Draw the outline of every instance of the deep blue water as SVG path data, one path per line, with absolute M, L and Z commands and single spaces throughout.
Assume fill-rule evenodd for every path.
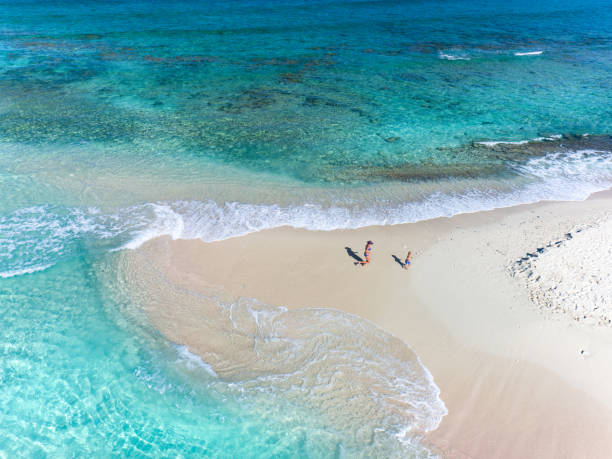
M 240 397 L 227 382 L 208 373 L 139 318 L 127 312 L 138 306 L 128 295 L 117 296 L 119 277 L 114 274 L 116 249 L 128 250 L 157 235 L 215 240 L 286 224 L 319 230 L 405 222 L 544 199 L 581 199 L 612 184 L 612 4 L 606 1 L 514 2 L 490 1 L 158 1 L 0 1 L 0 372 L 0 452 L 30 456 L 95 455 L 256 457 L 263 456 L 351 457 L 366 448 L 351 436 L 352 423 L 331 422 L 313 401 L 299 404 L 276 389 Z M 413 433 L 403 447 L 393 435 L 377 440 L 371 454 L 426 454 Z M 368 428 L 397 433 L 398 426 L 383 416 Z

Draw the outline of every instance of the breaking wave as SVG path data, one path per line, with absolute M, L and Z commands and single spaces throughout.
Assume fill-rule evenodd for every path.
M 85 244 L 89 250 L 133 249 L 156 237 L 168 236 L 174 239 L 201 239 L 205 241 L 221 240 L 267 229 L 284 226 L 313 230 L 350 229 L 374 225 L 392 225 L 547 200 L 584 200 L 592 193 L 612 187 L 612 152 L 585 149 L 571 152 L 551 153 L 524 161 L 508 162 L 508 176 L 484 183 L 455 179 L 438 182 L 437 191 L 414 196 L 409 185 L 392 195 L 373 196 L 371 201 L 347 200 L 341 203 L 308 202 L 289 205 L 258 203 L 202 201 L 180 201 L 147 203 L 106 212 L 96 208 L 82 209 L 47 205 L 22 209 L 0 217 L 0 277 L 11 277 L 51 267 L 58 259 L 72 254 Z M 508 142 L 491 142 L 490 148 L 497 148 Z

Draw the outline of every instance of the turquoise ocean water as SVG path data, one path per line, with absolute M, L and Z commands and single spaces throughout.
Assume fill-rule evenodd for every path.
M 315 229 L 351 228 L 372 224 L 392 224 L 546 199 L 581 199 L 612 184 L 612 6 L 606 1 L 513 2 L 465 0 L 427 1 L 66 1 L 0 1 L 0 456 L 148 456 L 281 457 L 428 456 L 420 433 L 436 427 L 445 411 L 432 378 L 407 346 L 390 361 L 382 349 L 391 337 L 362 320 L 327 311 L 315 313 L 337 324 L 338 343 L 306 354 L 312 336 L 281 364 L 316 363 L 318 353 L 342 349 L 338 362 L 358 367 L 361 356 L 355 350 L 364 333 L 380 344 L 368 349 L 369 356 L 381 362 L 373 375 L 403 391 L 407 408 L 401 416 L 388 408 L 384 385 L 370 397 L 382 408 L 356 430 L 356 421 L 317 402 L 315 380 L 299 396 L 260 373 L 257 377 L 225 379 L 188 351 L 164 340 L 141 318 L 129 285 L 115 271 L 119 255 L 158 235 L 216 240 L 283 225 Z

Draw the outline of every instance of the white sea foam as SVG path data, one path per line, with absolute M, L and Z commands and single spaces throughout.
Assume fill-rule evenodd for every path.
M 154 220 L 148 224 L 144 230 L 134 232 L 135 236 L 126 244 L 122 248 L 132 249 L 138 247 L 148 240 L 163 235 L 167 235 L 174 239 L 178 239 L 185 233 L 184 228 L 184 220 L 180 213 L 177 213 L 170 205 L 162 204 L 151 204 L 150 207 L 153 211 L 155 215 Z
M 488 146 L 494 146 L 502 144 L 506 144 L 521 145 L 529 143 L 532 140 L 522 140 L 520 141 L 486 141 L 476 142 L 476 144 Z M 538 138 L 533 140 L 541 140 Z
M 445 60 L 464 60 L 468 61 L 472 59 L 471 58 L 467 56 L 463 55 L 451 54 L 443 52 L 439 52 L 439 58 Z
M 49 206 L 37 206 L 20 209 L 8 215 L 0 216 L 0 277 L 4 278 L 22 275 L 44 270 L 53 265 L 58 258 L 63 256 L 67 246 L 77 243 L 79 237 L 89 233 L 95 233 L 100 238 L 111 236 L 110 232 L 80 209 L 62 209 Z
M 444 192 L 432 193 L 417 201 L 389 205 L 386 201 L 367 206 L 359 207 L 324 206 L 317 204 L 307 204 L 283 207 L 275 205 L 232 203 L 218 204 L 212 201 L 202 202 L 193 201 L 168 204 L 150 204 L 156 217 L 140 232 L 136 231 L 131 240 L 122 248 L 135 248 L 151 238 L 164 235 L 177 239 L 201 239 L 208 242 L 225 239 L 267 229 L 284 226 L 314 230 L 352 229 L 366 226 L 408 223 L 423 220 L 546 200 L 583 200 L 594 192 L 604 190 L 612 186 L 612 153 L 583 150 L 571 153 L 554 153 L 510 166 L 521 176 L 530 179 L 529 183 L 514 187 L 508 192 L 497 192 L 493 190 L 476 190 L 460 193 Z
M 521 145 L 526 144 L 532 142 L 537 142 L 558 140 L 558 139 L 562 138 L 562 135 L 555 135 L 557 134 L 543 137 L 537 137 L 532 139 L 516 141 L 485 141 L 475 142 L 476 144 L 488 146 L 492 147 L 498 145 L 502 144 L 517 145 Z
M 158 236 L 169 236 L 174 239 L 201 239 L 208 242 L 221 240 L 267 229 L 285 226 L 314 230 L 352 229 L 366 226 L 399 224 L 546 200 L 583 200 L 592 193 L 610 188 L 612 184 L 612 153 L 589 150 L 583 150 L 570 153 L 554 153 L 509 165 L 511 178 L 500 179 L 483 184 L 457 180 L 439 181 L 439 191 L 408 196 L 402 193 L 413 192 L 407 188 L 392 196 L 388 194 L 366 200 L 362 199 L 348 200 L 335 204 L 310 202 L 291 205 L 257 204 L 240 202 L 186 201 L 150 203 L 123 208 L 111 213 L 93 208 L 88 210 L 47 206 L 22 209 L 6 216 L 0 216 L 0 271 L 5 277 L 23 274 L 45 268 L 78 248 L 81 240 L 89 240 L 87 248 L 114 249 L 133 249 Z
M 213 369 L 211 365 L 205 362 L 200 356 L 190 352 L 187 346 L 175 345 L 179 357 L 179 361 L 183 364 L 189 369 L 200 368 L 204 369 L 210 376 L 216 377 L 218 376 Z
M 52 263 L 43 265 L 35 266 L 13 270 L 5 271 L 0 271 L 0 278 L 7 278 L 29 274 L 46 270 L 54 264 Z
M 514 55 L 517 56 L 531 56 L 540 55 L 544 52 L 540 50 L 536 51 L 520 52 L 515 52 Z

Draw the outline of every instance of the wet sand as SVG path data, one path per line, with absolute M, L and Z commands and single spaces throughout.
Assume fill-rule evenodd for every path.
M 255 298 L 270 305 L 290 308 L 325 307 L 339 309 L 366 318 L 409 344 L 432 374 L 449 411 L 437 429 L 427 435 L 430 442 L 446 457 L 604 457 L 612 448 L 612 329 L 534 303 L 524 278 L 512 275 L 512 267 L 528 254 L 557 241 L 580 228 L 607 224 L 612 215 L 612 192 L 598 193 L 585 202 L 547 202 L 395 226 L 371 227 L 347 231 L 315 232 L 282 227 L 214 243 L 158 238 L 121 255 L 136 277 L 139 264 L 153 268 L 161 280 L 176 288 L 232 301 L 242 298 Z M 209 343 L 197 332 L 205 319 L 188 307 L 179 307 L 161 298 L 152 308 L 144 308 L 149 320 L 168 338 L 203 356 Z M 354 266 L 368 238 L 375 242 L 371 265 L 364 267 Z M 414 263 L 405 271 L 399 263 L 411 249 Z M 181 315 L 188 326 L 177 326 L 177 314 Z M 158 288 L 155 295 L 163 297 L 164 287 Z

